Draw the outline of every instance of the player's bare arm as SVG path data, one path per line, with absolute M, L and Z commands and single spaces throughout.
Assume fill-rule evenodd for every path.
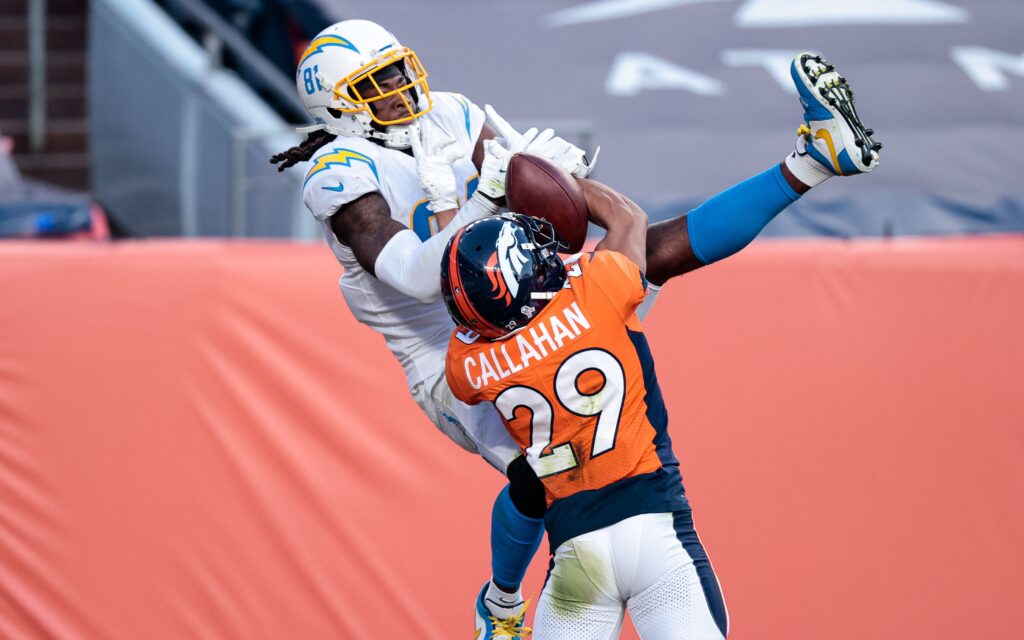
M 692 271 L 705 265 L 694 254 L 690 245 L 686 214 L 682 216 L 650 225 L 647 231 L 646 244 L 647 269 L 646 276 L 650 283 L 660 286 L 673 277 Z
M 476 142 L 472 156 L 472 161 L 478 171 L 482 169 L 482 166 L 485 155 L 485 149 L 484 144 L 486 140 L 494 139 L 497 135 L 494 129 L 489 125 L 485 123 Z
M 331 226 L 341 243 L 352 249 L 357 260 L 366 271 L 397 290 L 424 303 L 431 303 L 439 297 L 438 279 L 440 271 L 439 258 L 445 245 L 458 228 L 467 223 L 496 213 L 495 195 L 480 187 L 472 197 L 460 206 L 457 183 L 452 164 L 466 154 L 465 149 L 435 126 L 424 123 L 416 128 L 411 139 L 419 184 L 428 198 L 427 207 L 436 214 L 452 213 L 448 226 L 424 241 L 412 230 L 391 218 L 389 206 L 383 196 L 376 192 L 354 201 L 332 217 Z M 481 183 L 492 184 L 507 162 L 492 153 L 498 148 L 504 155 L 510 153 L 494 141 L 489 141 L 481 177 Z
M 383 247 L 398 233 L 408 228 L 394 220 L 386 201 L 379 193 L 369 193 L 339 209 L 330 219 L 331 228 L 338 241 L 352 250 L 358 262 L 368 273 L 375 275 L 375 263 Z
M 690 243 L 686 214 L 681 216 L 650 225 L 647 232 L 647 279 L 651 283 L 659 287 L 672 278 L 697 269 L 706 265 L 695 255 Z M 783 161 L 780 166 L 781 172 L 787 183 L 797 194 L 803 194 L 810 190 L 811 186 L 801 183 Z
M 646 233 L 646 277 L 650 283 L 660 286 L 672 278 L 697 269 L 705 265 L 694 253 L 690 243 L 686 214 L 678 217 L 650 225 Z M 618 197 L 632 206 L 639 208 L 632 201 L 599 182 L 584 179 L 579 181 L 587 197 L 587 201 L 593 216 L 593 202 L 608 200 L 608 205 Z M 798 194 L 803 194 L 811 188 L 797 179 L 783 162 L 781 166 L 782 174 L 791 188 Z M 594 221 L 603 226 L 596 216 Z
M 480 169 L 480 183 L 474 195 L 464 203 L 458 196 L 459 184 L 453 169 L 454 163 L 467 155 L 467 149 L 430 120 L 412 124 L 410 142 L 419 184 L 428 199 L 427 207 L 446 224 L 432 236 L 423 241 L 413 231 L 394 219 L 388 202 L 380 192 L 371 192 L 344 205 L 330 217 L 330 226 L 339 243 L 351 249 L 356 260 L 365 271 L 399 291 L 426 303 L 434 300 L 440 295 L 437 286 L 438 258 L 446 243 L 458 228 L 469 222 L 494 213 L 504 199 L 505 179 L 509 160 L 514 153 L 535 151 L 531 144 L 545 144 L 551 137 L 541 138 L 535 129 L 516 137 L 508 149 L 495 139 L 477 140 L 484 154 Z M 393 105 L 393 112 L 401 112 L 401 106 Z
M 623 254 L 636 264 L 643 273 L 647 271 L 647 214 L 630 199 L 604 184 L 594 181 L 585 179 L 579 181 L 592 219 L 596 223 L 606 229 L 606 235 L 596 247 L 600 250 L 611 250 Z

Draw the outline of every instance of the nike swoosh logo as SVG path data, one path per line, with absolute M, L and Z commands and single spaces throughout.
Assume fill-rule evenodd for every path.
M 829 149 L 833 165 L 837 175 L 842 176 L 844 175 L 839 163 L 839 161 L 835 149 L 832 137 L 828 131 L 824 129 L 819 129 L 815 135 L 815 139 L 823 139 L 826 143 Z
M 340 192 L 344 191 L 344 187 L 345 188 L 343 183 L 339 182 L 337 187 L 325 187 L 327 186 L 322 187 L 322 189 L 336 192 Z

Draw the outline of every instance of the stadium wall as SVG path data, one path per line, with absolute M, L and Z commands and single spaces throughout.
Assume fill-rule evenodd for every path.
M 481 461 L 449 444 L 419 413 L 381 339 L 353 321 L 335 287 L 339 267 L 321 246 L 210 241 L 97 244 L 5 243 L 0 249 L 0 638 L 220 639 L 470 637 L 470 603 L 487 573 L 487 513 L 502 480 Z M 646 323 L 697 523 L 724 586 L 735 639 L 1015 637 L 1024 623 L 1018 595 L 1024 591 L 1024 464 L 1024 238 L 993 238 L 839 242 L 759 242 L 739 256 L 669 284 Z M 528 577 L 528 592 L 536 596 L 547 560 L 540 553 Z

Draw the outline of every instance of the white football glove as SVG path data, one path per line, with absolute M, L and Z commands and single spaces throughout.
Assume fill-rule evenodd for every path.
M 596 151 L 593 159 L 588 162 L 584 151 L 560 137 L 553 135 L 553 131 L 549 129 L 543 132 L 549 135 L 542 137 L 540 136 L 522 151 L 543 157 L 553 162 L 575 177 L 580 178 L 586 178 L 592 172 L 599 154 L 600 146 Z M 521 135 L 489 105 L 485 105 L 485 110 L 487 121 L 501 138 L 510 141 L 516 141 Z
M 427 206 L 429 210 L 436 213 L 458 208 L 458 185 L 453 167 L 454 162 L 465 156 L 466 151 L 459 143 L 426 121 L 412 123 L 410 140 L 413 153 L 417 163 L 417 172 L 419 184 L 429 199 Z
M 572 175 L 577 178 L 587 178 L 593 170 L 601 147 L 598 147 L 593 158 L 588 162 L 584 151 L 560 137 L 555 136 L 535 153 L 550 160 Z
M 485 156 L 481 165 L 480 178 L 477 190 L 493 200 L 499 200 L 505 196 L 507 171 L 512 156 L 519 152 L 535 153 L 533 146 L 546 144 L 553 136 L 553 130 L 549 129 L 539 133 L 535 127 L 522 134 L 513 131 L 516 135 L 511 142 L 507 139 L 500 137 L 484 141 Z

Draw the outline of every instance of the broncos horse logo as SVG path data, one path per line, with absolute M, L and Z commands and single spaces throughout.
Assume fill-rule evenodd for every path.
M 499 233 L 496 250 L 487 261 L 487 273 L 494 293 L 493 300 L 503 299 L 506 304 L 510 304 L 514 298 L 518 295 L 522 271 L 528 260 L 527 256 L 522 250 L 515 236 L 515 224 L 506 221 Z

